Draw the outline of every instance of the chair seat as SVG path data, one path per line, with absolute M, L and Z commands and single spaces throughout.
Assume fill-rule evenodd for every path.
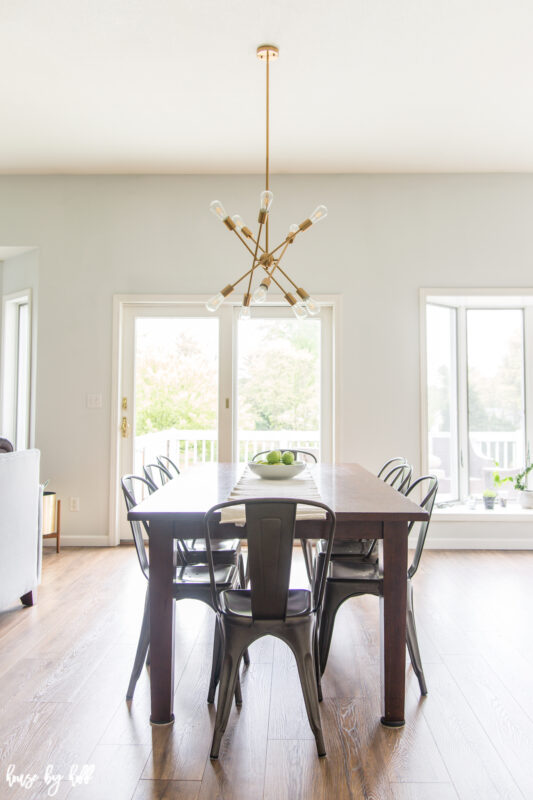
M 344 541 L 334 542 L 331 556 L 331 560 L 342 558 L 354 558 L 356 559 L 363 558 L 370 548 L 372 540 L 359 540 L 357 541 Z M 319 540 L 316 545 L 317 555 L 324 555 L 327 549 L 327 543 L 323 540 Z M 368 557 L 369 563 L 378 564 L 378 559 L 377 551 Z
M 230 564 L 234 564 L 241 549 L 241 543 L 239 539 L 233 539 L 229 540 L 213 540 L 212 547 L 213 560 L 215 565 Z M 207 549 L 205 539 L 194 539 L 196 540 L 186 541 L 187 552 L 183 554 L 186 559 L 188 564 L 207 564 Z
M 234 590 L 224 591 L 220 596 L 221 607 L 224 614 L 228 616 L 252 617 L 251 598 L 251 593 L 249 589 L 242 590 L 236 589 Z M 309 615 L 311 611 L 311 594 L 309 590 L 301 589 L 293 589 L 288 591 L 287 610 L 286 617 L 293 617 L 305 615 Z
M 371 561 L 355 560 L 351 561 L 347 558 L 343 558 L 329 564 L 328 580 L 343 581 L 377 581 L 382 579 L 379 569 L 379 566 Z
M 201 585 L 210 586 L 210 580 L 209 569 L 207 565 L 192 565 L 178 568 L 177 574 L 175 580 L 175 584 L 179 586 L 186 584 Z M 237 567 L 233 565 L 222 566 L 215 566 L 214 572 L 216 584 L 223 588 L 233 586 L 237 577 Z

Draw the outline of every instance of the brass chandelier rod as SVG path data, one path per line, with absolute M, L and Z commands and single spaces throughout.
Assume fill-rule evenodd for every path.
M 266 166 L 265 171 L 266 173 L 265 188 L 268 192 L 269 188 L 269 75 L 270 51 L 267 49 L 266 58 Z M 269 250 L 269 221 L 267 216 L 265 231 L 265 247 L 267 253 Z

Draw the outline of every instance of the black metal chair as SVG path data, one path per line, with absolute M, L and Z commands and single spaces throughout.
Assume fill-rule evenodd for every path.
M 180 475 L 181 473 L 176 463 L 167 456 L 162 455 L 156 457 L 157 462 L 163 467 L 165 468 L 167 472 L 171 474 L 171 477 L 175 477 Z
M 211 586 L 211 572 L 207 565 L 188 566 L 181 561 L 179 548 L 177 552 L 178 563 L 174 584 L 173 596 L 175 601 L 183 599 L 196 599 L 213 608 L 213 590 Z M 149 591 L 147 586 L 141 629 L 135 658 L 126 695 L 128 701 L 133 698 L 137 682 L 145 662 L 149 663 L 150 622 Z M 141 569 L 145 578 L 149 580 L 149 562 L 144 543 L 143 530 L 148 534 L 148 523 L 130 520 L 131 527 L 136 550 Z M 214 571 L 215 592 L 233 588 L 239 585 L 238 567 L 232 564 L 228 565 L 215 566 Z M 136 496 L 136 490 L 149 485 L 146 479 L 132 474 L 122 477 L 122 486 L 127 512 L 139 503 L 141 499 Z M 213 702 L 220 668 L 216 660 L 220 657 L 219 626 L 216 624 L 208 702 Z M 240 683 L 236 682 L 235 695 L 237 705 L 242 703 Z
M 394 487 L 404 495 L 407 491 L 411 481 L 413 468 L 402 456 L 388 460 L 379 471 L 378 477 L 382 477 L 383 481 Z M 359 558 L 370 559 L 375 551 L 377 540 L 362 540 L 350 542 L 335 542 L 333 548 L 331 559 L 335 560 L 339 558 Z M 395 462 L 400 462 L 391 467 L 387 468 Z M 317 557 L 319 557 L 320 547 L 317 551 Z
M 246 578 L 240 538 L 239 539 L 223 540 L 212 544 L 214 562 L 218 566 L 233 564 L 238 567 L 242 588 L 246 586 Z M 197 565 L 204 565 L 208 563 L 205 539 L 177 539 L 179 550 L 185 564 L 190 566 Z M 161 473 L 166 473 L 172 478 L 164 466 L 152 464 L 144 468 L 150 493 L 156 492 L 159 487 L 156 482 L 149 477 L 148 467 L 152 473 L 157 470 Z
M 377 474 L 377 477 L 382 477 L 383 474 L 387 475 L 390 471 L 392 469 L 392 465 L 397 466 L 408 463 L 406 457 L 394 457 L 387 460 L 382 466 Z
M 143 465 L 143 471 L 146 479 L 157 489 L 165 485 L 172 479 L 172 476 L 168 470 L 162 465 L 158 463 Z
M 301 539 L 301 545 L 307 576 L 311 586 L 313 582 L 313 558 L 312 541 L 308 539 Z M 303 456 L 303 460 L 309 463 L 318 463 L 318 460 L 315 454 L 309 451 L 289 448 L 290 449 L 281 449 L 281 453 L 290 452 L 292 453 L 295 460 L 297 460 L 298 453 Z M 252 462 L 258 459 L 260 456 L 272 452 L 269 450 L 257 452 L 252 458 Z
M 322 675 L 326 666 L 332 637 L 335 618 L 339 607 L 350 597 L 368 594 L 383 596 L 383 578 L 378 564 L 362 560 L 351 560 L 344 558 L 330 562 L 326 582 L 324 600 L 320 617 L 319 638 L 319 648 L 320 670 Z M 419 478 L 411 484 L 406 494 L 408 496 L 421 488 L 425 494 L 420 504 L 429 514 L 429 520 L 421 522 L 411 522 L 408 529 L 410 534 L 415 526 L 419 526 L 414 556 L 407 572 L 407 645 L 412 665 L 419 682 L 421 694 L 426 695 L 427 689 L 417 637 L 414 613 L 412 580 L 418 568 L 424 547 L 435 498 L 438 488 L 438 481 L 435 476 L 430 475 Z M 320 563 L 317 559 L 317 580 L 322 580 L 324 573 L 320 574 L 322 565 L 327 564 L 327 556 Z
M 298 454 L 304 457 L 302 460 L 307 461 L 311 463 L 317 463 L 318 460 L 315 454 L 309 451 L 299 449 L 285 448 L 279 448 L 281 453 L 291 452 L 293 455 L 295 460 L 299 460 L 298 458 Z M 272 450 L 264 450 L 266 451 L 261 451 L 255 454 L 254 455 L 251 460 L 255 461 L 262 455 L 268 454 Z
M 255 498 L 225 502 L 212 507 L 205 515 L 206 538 L 214 601 L 221 630 L 222 662 L 216 719 L 210 757 L 217 758 L 231 708 L 231 700 L 237 680 L 240 661 L 244 651 L 251 643 L 265 635 L 273 635 L 283 640 L 291 648 L 296 660 L 309 721 L 314 734 L 319 757 L 326 755 L 320 720 L 317 686 L 320 680 L 317 658 L 317 610 L 321 605 L 325 584 L 325 580 L 316 590 L 315 601 L 309 589 L 289 589 L 297 504 L 313 506 L 326 512 L 327 543 L 326 564 L 333 544 L 335 525 L 335 515 L 327 505 L 315 501 L 281 498 Z M 229 589 L 218 593 L 211 543 L 214 532 L 220 535 L 219 513 L 222 509 L 239 505 L 245 505 L 250 573 L 250 589 Z
M 241 539 L 232 539 L 230 540 L 222 540 L 213 544 L 213 559 L 217 567 L 232 565 L 237 566 L 239 577 L 239 583 L 242 589 L 246 587 L 247 577 L 243 559 Z M 181 539 L 176 539 L 182 563 L 187 566 L 207 566 L 208 560 L 205 539 Z M 148 475 L 159 472 L 162 480 L 167 482 L 173 478 L 164 466 L 157 464 L 151 464 L 144 468 L 148 486 L 149 492 L 152 493 L 160 488 Z M 250 660 L 247 650 L 244 656 L 245 663 L 249 666 Z

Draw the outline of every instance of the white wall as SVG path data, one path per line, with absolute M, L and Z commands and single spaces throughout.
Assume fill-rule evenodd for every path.
M 39 246 L 39 343 L 36 445 L 42 450 L 42 471 L 62 497 L 80 496 L 81 512 L 64 512 L 64 533 L 82 537 L 106 536 L 108 513 L 112 297 L 114 293 L 213 293 L 248 264 L 244 252 L 207 210 L 212 198 L 220 199 L 231 213 L 238 211 L 253 224 L 263 179 L 255 176 L 218 176 L 41 177 L 0 177 L 0 245 L 30 243 Z M 272 235 L 284 235 L 289 223 L 303 219 L 322 201 L 329 207 L 328 219 L 301 237 L 289 254 L 291 272 L 313 293 L 338 293 L 344 296 L 340 417 L 341 460 L 356 460 L 374 470 L 387 457 L 401 452 L 419 466 L 419 394 L 418 291 L 420 287 L 496 287 L 533 285 L 533 236 L 533 175 L 409 176 L 297 175 L 273 177 Z M 99 411 L 85 409 L 86 392 L 102 392 L 105 406 Z

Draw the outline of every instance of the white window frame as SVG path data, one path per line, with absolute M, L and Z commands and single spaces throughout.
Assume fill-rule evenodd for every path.
M 115 295 L 113 299 L 112 393 L 110 451 L 110 473 L 112 482 L 109 513 L 109 544 L 118 545 L 120 541 L 119 532 L 119 514 L 123 512 L 120 492 L 120 433 L 122 388 L 123 322 L 127 309 L 145 306 L 160 306 L 171 312 L 172 306 L 191 309 L 193 315 L 194 307 L 203 309 L 210 295 Z M 341 434 L 337 425 L 340 377 L 339 373 L 340 355 L 337 345 L 339 341 L 341 298 L 336 295 L 315 295 L 316 299 L 322 306 L 322 312 L 330 324 L 322 326 L 321 350 L 328 358 L 322 366 L 321 397 L 321 416 L 322 460 L 334 464 Z M 242 305 L 242 297 L 231 295 L 215 315 L 221 319 L 219 350 L 220 355 L 219 374 L 219 421 L 224 415 L 227 400 L 233 415 L 232 424 L 228 429 L 219 428 L 219 460 L 235 460 L 235 388 L 236 374 L 235 353 L 236 319 L 235 308 Z M 257 311 L 253 308 L 252 315 L 264 313 L 262 309 L 276 307 L 286 308 L 286 303 L 281 295 L 272 295 L 268 302 Z
M 3 296 L 2 313 L 2 345 L 1 394 L 1 429 L 4 435 L 11 441 L 16 449 L 26 449 L 33 445 L 32 401 L 32 290 L 28 288 Z M 19 353 L 19 315 L 21 306 L 27 306 L 27 328 L 26 332 L 27 342 L 26 391 L 22 411 L 26 419 L 26 434 L 24 443 L 19 441 L 17 432 L 19 417 L 21 410 L 18 395 Z
M 429 303 L 457 309 L 457 393 L 458 403 L 459 497 L 456 502 L 463 503 L 469 495 L 467 370 L 466 309 L 519 309 L 523 310 L 524 330 L 524 388 L 525 440 L 526 454 L 533 455 L 531 447 L 533 440 L 533 288 L 486 288 L 482 289 L 468 288 L 421 288 L 420 293 L 420 390 L 421 408 L 420 423 L 421 459 L 422 475 L 430 472 L 428 457 L 429 444 L 428 439 L 427 347 L 426 307 Z

